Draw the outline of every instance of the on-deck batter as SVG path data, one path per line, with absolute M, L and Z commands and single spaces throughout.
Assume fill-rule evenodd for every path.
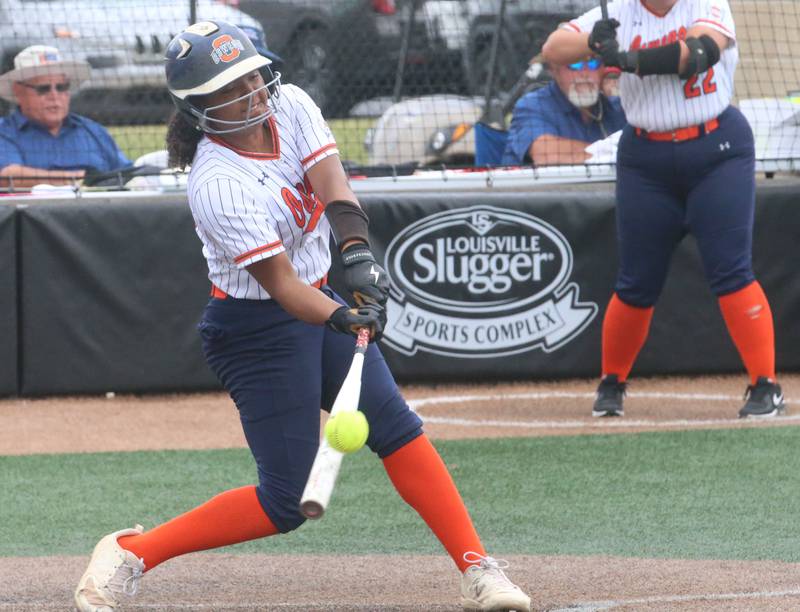
M 608 5 L 608 19 L 602 19 L 600 6 L 563 25 L 549 37 L 542 51 L 548 62 L 571 63 L 593 54 L 623 71 L 620 83 L 621 100 L 629 123 L 619 143 L 617 166 L 617 231 L 620 263 L 615 289 L 604 318 L 602 340 L 602 376 L 593 410 L 593 416 L 622 416 L 626 379 L 646 339 L 654 307 L 663 286 L 674 249 L 688 232 L 697 240 L 707 279 L 718 300 L 727 326 L 751 379 L 739 417 L 770 417 L 784 412 L 783 394 L 775 381 L 773 322 L 769 304 L 752 271 L 751 255 L 755 194 L 754 141 L 749 124 L 731 102 L 738 51 L 734 19 L 727 0 L 616 0 Z
M 384 326 L 388 281 L 369 249 L 366 217 L 349 186 L 332 133 L 313 101 L 297 86 L 280 86 L 280 75 L 272 75 L 268 59 L 259 55 L 244 32 L 225 22 L 203 22 L 190 26 L 169 44 L 166 60 L 167 84 L 178 111 L 170 125 L 167 141 L 171 159 L 180 167 L 191 163 L 188 196 L 212 282 L 212 296 L 199 326 L 208 363 L 234 400 L 257 468 L 259 484 L 223 492 L 204 504 L 145 533 L 140 528 L 117 531 L 100 540 L 74 595 L 79 610 L 98 612 L 116 608 L 120 594 L 133 592 L 141 574 L 178 555 L 292 531 L 305 522 L 298 505 L 319 444 L 320 406 L 329 411 L 349 367 L 358 328 L 370 327 L 376 340 Z M 503 566 L 485 552 L 447 468 L 422 431 L 420 419 L 407 407 L 377 346 L 371 343 L 364 360 L 360 406 L 369 423 L 368 447 L 380 457 L 397 492 L 422 516 L 462 572 L 462 602 L 466 610 L 530 609 L 530 599 L 503 574 Z M 332 232 L 342 257 L 345 284 L 362 307 L 351 309 L 325 284 L 330 261 L 329 238 Z

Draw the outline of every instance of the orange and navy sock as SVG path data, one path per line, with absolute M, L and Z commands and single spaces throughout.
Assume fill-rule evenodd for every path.
M 120 546 L 143 559 L 146 571 L 171 558 L 192 552 L 220 547 L 277 534 L 277 530 L 265 513 L 258 499 L 254 485 L 222 492 L 200 506 L 140 535 L 124 536 L 117 539 Z
M 464 561 L 464 553 L 471 551 L 482 555 L 486 554 L 460 495 L 441 457 L 425 435 L 421 435 L 384 459 L 384 466 L 394 486 L 404 500 L 417 511 L 443 545 L 462 573 L 471 564 Z
M 602 331 L 602 375 L 616 374 L 620 382 L 626 381 L 636 359 L 647 338 L 654 307 L 641 308 L 632 306 L 625 303 L 614 293 L 610 301 L 604 317 Z
M 773 318 L 768 301 L 759 283 L 755 281 L 739 291 L 719 297 L 719 304 L 730 335 L 750 376 L 751 384 L 755 384 L 758 377 L 766 377 L 775 381 L 775 358 Z

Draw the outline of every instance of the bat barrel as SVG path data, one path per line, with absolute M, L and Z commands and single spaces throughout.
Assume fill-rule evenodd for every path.
M 329 446 L 326 440 L 323 440 L 314 462 L 300 502 L 300 511 L 306 518 L 317 519 L 322 516 L 330 500 L 340 468 L 343 455 Z
M 305 488 L 300 501 L 300 511 L 307 519 L 318 519 L 322 517 L 330 500 L 341 465 L 343 454 L 329 446 L 327 440 L 323 440 L 320 445 L 307 480 Z M 331 417 L 341 411 L 354 411 L 358 409 L 361 387 L 361 376 L 365 354 L 369 339 L 369 331 L 363 328 L 359 334 L 352 363 L 331 410 Z

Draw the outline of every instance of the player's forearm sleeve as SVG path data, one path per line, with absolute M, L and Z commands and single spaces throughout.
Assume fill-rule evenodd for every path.
M 343 200 L 336 200 L 328 203 L 325 209 L 325 213 L 329 221 L 336 242 L 340 247 L 350 240 L 360 240 L 369 245 L 368 232 L 368 217 L 361 207 L 354 202 Z
M 681 53 L 681 47 L 679 42 L 675 42 L 661 47 L 646 49 L 636 52 L 638 56 L 637 60 L 638 64 L 637 75 L 642 76 L 657 75 L 678 74 L 679 70 Z

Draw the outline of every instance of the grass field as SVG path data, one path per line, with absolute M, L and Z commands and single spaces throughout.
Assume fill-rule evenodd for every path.
M 147 125 L 145 126 L 123 126 L 109 127 L 109 131 L 128 158 L 134 160 L 145 153 L 165 148 L 166 125 Z M 363 145 L 365 135 L 367 130 L 375 121 L 371 119 L 341 119 L 328 121 L 338 143 L 342 159 L 361 164 L 367 164 L 367 155 Z
M 800 427 L 762 429 L 697 431 L 563 437 L 454 441 L 437 443 L 459 486 L 487 546 L 497 554 L 605 554 L 637 557 L 800 561 L 800 535 L 795 527 L 800 503 L 797 493 L 800 489 Z M 148 528 L 206 500 L 221 490 L 250 483 L 256 473 L 248 450 L 176 451 L 0 457 L 0 556 L 87 554 L 100 535 L 140 522 Z M 440 553 L 440 547 L 418 518 L 395 494 L 377 459 L 363 451 L 347 459 L 328 516 L 289 535 L 240 545 L 234 552 L 363 554 L 370 553 Z

